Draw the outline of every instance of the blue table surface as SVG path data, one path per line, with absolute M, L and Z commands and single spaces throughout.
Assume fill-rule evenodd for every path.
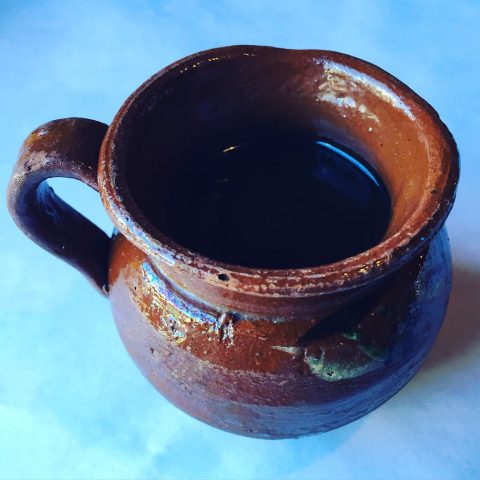
M 0 478 L 131 479 L 155 478 L 176 479 L 269 479 L 396 478 L 403 479 L 480 478 L 480 199 L 480 1 L 317 1 L 243 0 L 221 1 L 0 1 L 0 6 L 0 227 Z M 107 301 L 95 293 L 80 274 L 34 245 L 13 226 L 2 198 L 21 141 L 35 126 L 57 117 L 84 116 L 108 123 L 129 93 L 158 69 L 187 54 L 216 46 L 247 43 L 299 48 L 321 48 L 346 52 L 378 64 L 408 84 L 436 108 L 457 139 L 462 158 L 462 176 L 456 205 L 447 223 L 454 257 L 454 285 L 447 318 L 437 341 L 423 368 L 409 385 L 379 409 L 357 422 L 323 435 L 296 440 L 262 441 L 235 436 L 206 426 L 173 407 L 152 388 L 132 363 L 117 335 Z M 112 227 L 96 194 L 76 181 L 52 180 L 55 190 L 109 233 Z

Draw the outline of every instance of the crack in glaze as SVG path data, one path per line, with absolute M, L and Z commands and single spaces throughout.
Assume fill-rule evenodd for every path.
M 304 353 L 304 349 L 303 347 L 285 346 L 278 346 L 277 345 L 270 347 L 273 349 L 288 353 L 294 356 L 298 356 Z

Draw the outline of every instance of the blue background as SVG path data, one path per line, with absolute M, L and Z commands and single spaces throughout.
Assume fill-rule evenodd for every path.
M 13 225 L 1 200 L 0 207 L 0 478 L 142 479 L 147 478 L 263 479 L 374 478 L 480 478 L 480 210 L 479 206 L 480 160 L 480 1 L 282 1 L 276 0 L 124 2 L 81 1 L 0 1 L 0 191 L 2 198 L 19 145 L 32 128 L 54 118 L 82 115 L 109 123 L 124 99 L 146 78 L 174 60 L 199 50 L 230 44 L 247 43 L 299 48 L 321 48 L 343 51 L 374 62 L 403 80 L 434 106 L 455 135 L 462 155 L 462 177 L 456 205 L 448 223 L 454 259 L 455 282 L 446 323 L 424 367 L 410 384 L 386 404 L 362 420 L 327 434 L 298 440 L 268 442 L 238 437 L 203 425 L 169 405 L 137 371 L 120 342 L 111 317 L 108 302 L 95 293 L 80 274 L 32 244 Z M 55 180 L 51 183 L 61 195 L 109 232 L 112 228 L 95 193 L 75 181 Z

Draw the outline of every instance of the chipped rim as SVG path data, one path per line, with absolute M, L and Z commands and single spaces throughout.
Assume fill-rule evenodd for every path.
M 155 260 L 214 285 L 223 287 L 233 291 L 251 293 L 251 283 L 268 285 L 268 289 L 256 290 L 256 296 L 315 296 L 365 285 L 401 267 L 426 246 L 443 225 L 453 205 L 459 174 L 459 156 L 454 138 L 433 107 L 420 97 L 401 81 L 382 69 L 368 62 L 346 54 L 323 50 L 295 50 L 264 46 L 238 45 L 207 50 L 186 57 L 164 68 L 143 83 L 125 102 L 119 110 L 109 128 L 103 143 L 99 161 L 99 190 L 107 212 L 118 230 L 131 242 Z M 229 264 L 209 258 L 182 246 L 155 228 L 139 210 L 129 192 L 126 177 L 119 174 L 118 165 L 125 157 L 123 144 L 117 147 L 126 124 L 138 101 L 151 94 L 151 90 L 160 88 L 177 77 L 187 68 L 213 59 L 222 60 L 244 56 L 292 55 L 319 62 L 332 61 L 366 75 L 399 96 L 406 105 L 425 114 L 430 128 L 435 128 L 443 138 L 447 147 L 445 153 L 433 165 L 430 158 L 429 175 L 424 195 L 419 199 L 417 208 L 401 228 L 370 249 L 337 262 L 314 267 L 290 269 L 266 269 L 250 268 Z

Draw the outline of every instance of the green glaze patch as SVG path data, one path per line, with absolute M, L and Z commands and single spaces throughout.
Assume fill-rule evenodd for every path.
M 374 345 L 370 345 L 360 344 L 359 346 L 361 350 L 373 360 L 384 361 L 388 358 L 388 353 L 389 353 L 388 349 L 382 348 L 378 346 Z
M 331 361 L 325 358 L 325 353 L 321 351 L 320 355 L 306 355 L 304 360 L 312 373 L 323 380 L 333 382 L 355 378 L 359 377 L 375 369 L 379 366 L 377 361 L 372 361 L 363 362 L 359 361 Z
M 350 330 L 342 333 L 342 336 L 346 338 L 351 340 L 358 341 L 360 336 L 358 331 L 354 330 Z

